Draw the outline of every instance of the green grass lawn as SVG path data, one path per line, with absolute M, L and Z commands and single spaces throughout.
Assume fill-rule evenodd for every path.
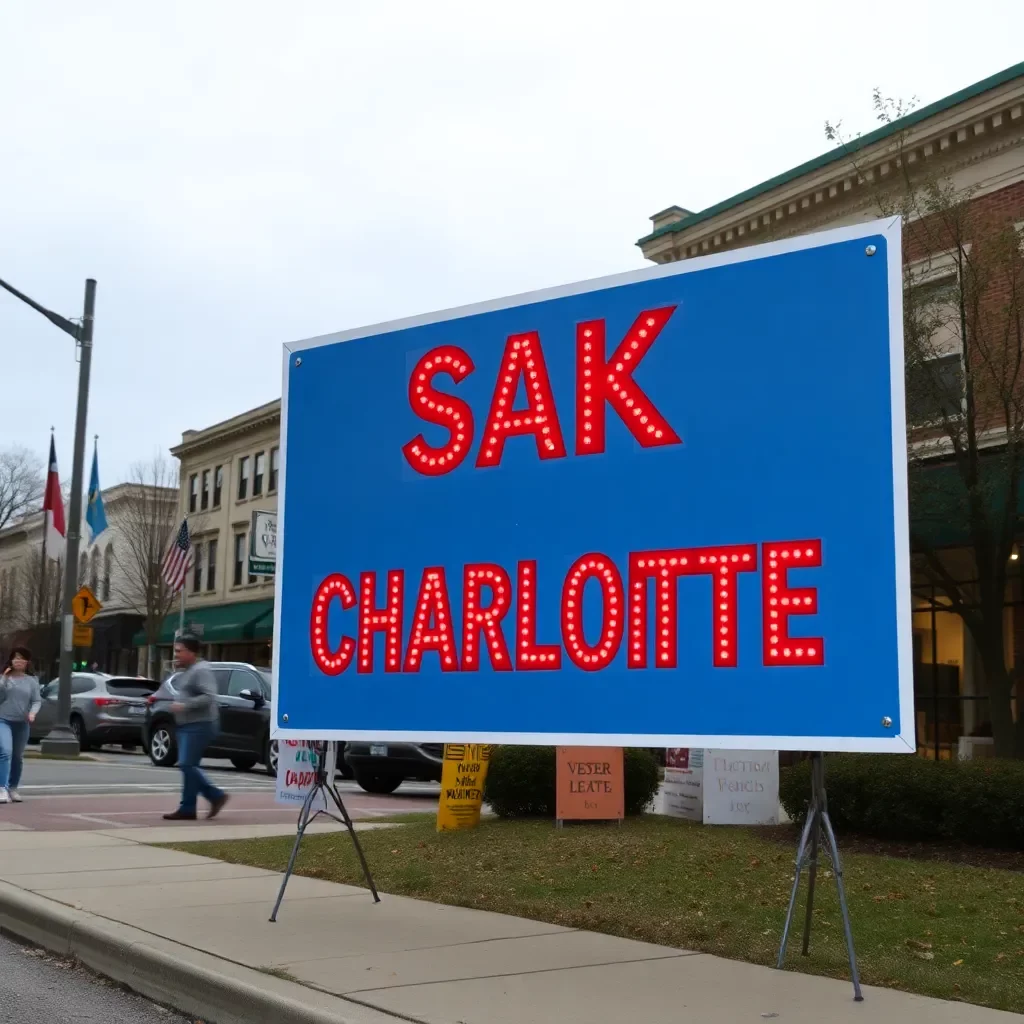
M 599 931 L 764 964 L 774 964 L 793 874 L 794 849 L 745 829 L 705 827 L 674 819 L 650 816 L 614 825 L 578 826 L 556 831 L 553 822 L 486 820 L 473 831 L 437 834 L 431 821 L 416 821 L 402 828 L 360 833 L 380 891 Z M 863 982 L 1024 1013 L 1024 874 L 1008 870 L 853 853 L 843 859 L 855 939 Z M 788 956 L 789 968 L 837 977 L 849 977 L 834 879 L 823 872 L 819 874 L 810 957 L 800 957 L 803 913 L 799 913 Z M 303 875 L 352 884 L 363 884 L 352 846 L 346 835 L 306 836 L 296 870 Z M 283 870 L 294 838 L 182 844 L 176 848 L 228 861 Z

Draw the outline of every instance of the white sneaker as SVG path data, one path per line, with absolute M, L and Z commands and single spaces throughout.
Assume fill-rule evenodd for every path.
M 11 803 L 19 803 L 24 802 L 20 794 L 17 789 L 11 788 L 8 792 Z
M 0 804 L 5 804 L 10 803 L 10 796 L 8 790 L 5 788 L 0 788 Z

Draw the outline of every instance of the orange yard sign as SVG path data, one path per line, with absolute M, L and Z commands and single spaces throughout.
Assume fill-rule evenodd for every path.
M 557 747 L 556 820 L 612 820 L 624 818 L 624 792 L 623 749 L 616 747 Z

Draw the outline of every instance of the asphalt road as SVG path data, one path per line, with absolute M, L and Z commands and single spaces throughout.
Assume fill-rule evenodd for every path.
M 156 1006 L 143 999 L 96 978 L 84 970 L 39 950 L 27 949 L 0 936 L 0 1024 L 81 1024 L 91 1022 L 127 1024 L 193 1024 L 193 1020 Z
M 20 789 L 24 804 L 0 806 L 0 830 L 69 830 L 127 828 L 165 825 L 161 815 L 177 807 L 182 777 L 177 769 L 155 767 L 145 755 L 114 751 L 89 754 L 90 760 L 64 761 L 28 757 Z M 240 772 L 227 761 L 204 761 L 204 768 L 212 781 L 232 797 L 217 824 L 252 825 L 279 825 L 295 823 L 297 808 L 275 804 L 275 781 L 261 771 Z M 436 807 L 439 786 L 407 782 L 392 796 L 372 796 L 362 791 L 354 782 L 337 779 L 337 787 L 353 818 L 371 818 L 411 811 L 429 811 Z

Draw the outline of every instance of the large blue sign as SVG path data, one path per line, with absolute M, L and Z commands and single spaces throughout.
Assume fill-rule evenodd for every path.
M 914 750 L 899 224 L 879 222 L 316 339 L 286 347 L 275 644 L 274 734 L 288 737 L 889 751 Z

